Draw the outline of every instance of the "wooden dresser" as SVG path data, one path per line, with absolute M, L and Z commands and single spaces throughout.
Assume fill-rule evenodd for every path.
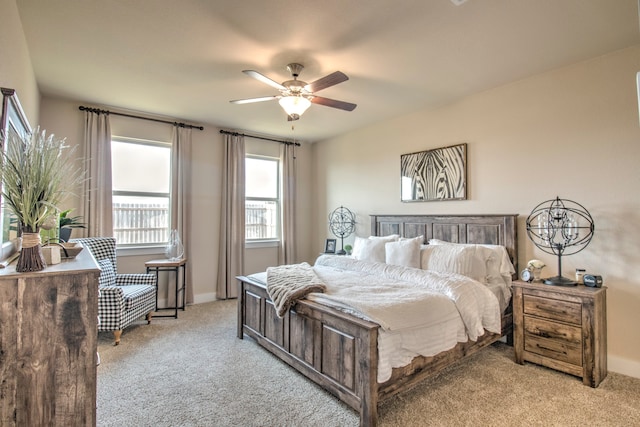
M 99 269 L 90 252 L 85 249 L 75 259 L 67 260 L 35 273 L 15 273 L 15 263 L 4 269 L 0 269 L 0 376 L 0 426 L 96 426 L 97 305 Z
M 592 288 L 581 285 L 573 287 L 563 287 L 515 281 L 513 287 L 514 348 L 516 363 L 523 364 L 527 361 L 568 373 L 582 378 L 585 385 L 597 387 L 607 374 L 606 303 L 606 288 Z

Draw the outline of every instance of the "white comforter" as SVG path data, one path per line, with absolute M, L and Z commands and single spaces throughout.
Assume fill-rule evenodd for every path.
M 461 341 L 475 340 L 484 333 L 484 329 L 496 333 L 501 332 L 501 316 L 498 299 L 485 285 L 465 276 L 454 274 L 445 274 L 429 271 L 355 260 L 347 257 L 322 255 L 316 260 L 314 271 L 327 286 L 326 293 L 309 293 L 307 299 L 331 306 L 377 323 L 381 325 L 378 342 L 379 363 L 378 370 L 378 382 L 382 383 L 390 378 L 392 368 L 406 365 L 416 355 L 431 356 L 451 348 Z

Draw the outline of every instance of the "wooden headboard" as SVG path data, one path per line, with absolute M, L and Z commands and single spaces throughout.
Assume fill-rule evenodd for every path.
M 518 269 L 517 263 L 518 259 L 517 252 L 517 214 L 511 215 L 371 215 L 371 234 L 378 236 L 393 234 L 398 234 L 403 237 L 409 238 L 423 235 L 426 244 L 431 238 L 457 243 L 492 244 L 505 246 L 517 273 Z

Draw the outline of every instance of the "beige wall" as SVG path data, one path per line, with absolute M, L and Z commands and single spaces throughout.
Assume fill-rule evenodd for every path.
M 15 0 L 0 0 L 0 11 L 2 11 L 2 25 L 0 25 L 0 58 L 0 87 L 15 89 L 30 124 L 35 128 L 39 120 L 38 116 L 40 97 L 28 50 Z
M 316 210 L 314 246 L 319 247 L 329 235 L 324 217 L 335 207 L 343 204 L 358 214 L 358 235 L 369 235 L 369 214 L 436 213 L 514 213 L 518 214 L 519 261 L 522 266 L 531 258 L 542 258 L 548 266 L 543 273 L 554 276 L 557 272 L 555 258 L 540 251 L 527 239 L 524 220 L 538 203 L 558 196 L 581 202 L 594 217 L 596 232 L 591 244 L 580 253 L 563 258 L 563 271 L 568 275 L 578 267 L 602 275 L 608 288 L 608 350 L 610 370 L 640 377 L 640 308 L 640 275 L 636 272 L 640 261 L 640 167 L 640 132 L 635 76 L 640 69 L 640 46 L 631 48 L 484 92 L 439 109 L 422 111 L 325 141 L 314 144 Z M 400 203 L 400 155 L 460 143 L 468 143 L 468 201 Z

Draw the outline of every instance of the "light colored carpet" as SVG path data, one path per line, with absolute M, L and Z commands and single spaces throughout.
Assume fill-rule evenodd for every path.
M 100 426 L 358 426 L 357 413 L 277 359 L 250 339 L 239 340 L 236 336 L 236 300 L 190 306 L 175 319 L 157 319 L 147 326 L 144 322 L 125 329 L 120 346 L 113 347 L 111 334 L 99 333 L 99 351 L 97 417 Z M 513 363 L 513 348 L 498 343 L 458 363 L 410 390 L 383 403 L 379 410 L 381 426 L 627 426 L 640 425 L 640 380 L 611 372 L 597 390 L 583 385 L 580 379 L 531 364 L 521 366 Z

